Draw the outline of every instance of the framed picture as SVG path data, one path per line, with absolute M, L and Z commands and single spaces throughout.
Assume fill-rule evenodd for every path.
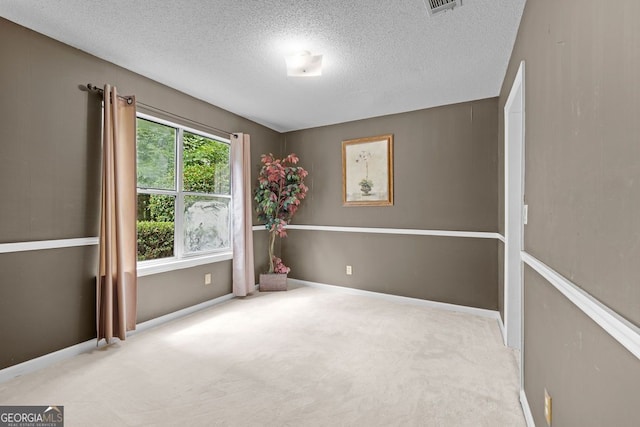
M 385 135 L 348 140 L 342 141 L 343 183 L 343 206 L 393 206 L 393 134 Z

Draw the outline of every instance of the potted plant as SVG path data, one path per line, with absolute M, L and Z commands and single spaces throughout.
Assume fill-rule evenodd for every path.
M 366 178 L 360 181 L 359 184 L 361 188 L 361 191 L 363 196 L 367 196 L 371 195 L 370 193 L 373 186 L 373 182 Z
M 258 177 L 258 184 L 255 190 L 256 211 L 258 215 L 258 220 L 263 221 L 270 234 L 268 250 L 269 262 L 269 269 L 268 273 L 260 275 L 260 290 L 287 290 L 286 278 L 290 268 L 284 265 L 281 259 L 274 254 L 274 248 L 276 235 L 282 238 L 287 236 L 286 228 L 305 196 L 308 188 L 304 183 L 304 178 L 309 174 L 306 170 L 296 165 L 300 159 L 293 153 L 282 159 L 277 159 L 272 153 L 261 155 L 262 165 Z
M 357 184 L 360 186 L 361 190 L 363 196 L 370 196 L 373 185 L 373 181 L 369 179 L 368 173 L 369 169 L 369 161 L 371 158 L 371 153 L 367 151 L 361 151 L 355 161 L 357 163 L 364 162 L 366 170 L 366 176 Z

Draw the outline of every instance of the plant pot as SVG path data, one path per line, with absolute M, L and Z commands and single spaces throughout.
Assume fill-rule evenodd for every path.
M 363 179 L 359 184 L 363 196 L 367 196 L 371 195 L 372 186 L 372 182 L 366 179 Z
M 277 274 L 273 273 L 271 274 L 260 274 L 259 283 L 259 289 L 262 293 L 262 291 L 287 291 L 287 274 Z

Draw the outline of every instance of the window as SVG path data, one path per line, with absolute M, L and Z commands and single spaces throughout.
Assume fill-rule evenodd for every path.
M 220 252 L 229 252 L 231 247 L 230 205 L 231 201 L 230 172 L 230 150 L 229 141 L 138 113 L 137 127 L 137 204 L 138 261 L 156 260 L 173 257 L 178 259 Z

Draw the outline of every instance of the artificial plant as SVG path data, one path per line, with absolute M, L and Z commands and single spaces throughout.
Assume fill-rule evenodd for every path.
M 282 238 L 287 236 L 286 226 L 291 220 L 308 191 L 308 187 L 304 183 L 304 178 L 309 174 L 306 170 L 296 165 L 300 159 L 293 153 L 282 159 L 277 159 L 272 153 L 261 155 L 262 164 L 258 177 L 258 185 L 255 191 L 256 210 L 259 221 L 263 221 L 270 234 L 268 250 L 269 260 L 269 273 L 287 273 L 291 270 L 283 264 L 280 258 L 274 256 L 274 248 L 276 235 Z

